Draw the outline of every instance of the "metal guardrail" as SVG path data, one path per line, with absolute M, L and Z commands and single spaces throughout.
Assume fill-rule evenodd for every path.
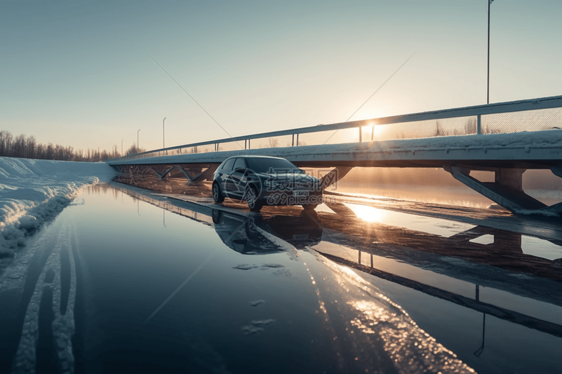
M 350 137 L 348 132 L 347 139 L 357 139 L 358 143 L 365 140 L 374 141 L 397 139 L 411 139 L 441 136 L 453 136 L 493 134 L 527 131 L 537 131 L 562 127 L 562 96 L 541 98 L 449 109 L 362 120 L 268 132 L 194 143 L 158 149 L 110 160 L 111 161 L 156 157 L 174 154 L 214 152 L 224 150 L 220 146 L 230 143 L 236 143 L 236 149 L 251 149 L 251 140 L 262 139 L 277 139 L 281 137 L 291 137 L 287 146 L 296 146 L 303 145 L 302 135 L 315 134 L 317 139 L 320 133 L 332 132 L 326 140 L 316 144 L 324 144 L 331 140 L 335 133 L 342 131 L 359 131 Z M 375 127 L 387 125 L 392 127 L 386 127 L 384 133 L 375 131 Z M 213 144 L 213 150 L 199 148 Z M 269 147 L 276 147 L 278 143 L 274 141 L 269 143 Z M 336 143 L 349 143 L 352 141 L 336 141 Z

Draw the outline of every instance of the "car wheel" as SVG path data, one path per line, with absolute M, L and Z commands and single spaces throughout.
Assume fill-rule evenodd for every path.
M 252 218 L 254 217 L 251 217 L 246 220 L 245 224 L 246 234 L 249 239 L 255 239 L 258 235 L 258 231 L 256 223 Z
M 218 204 L 218 203 L 222 203 L 224 201 L 224 197 L 220 189 L 220 187 L 218 183 L 216 181 L 212 186 L 212 193 L 214 202 Z
M 254 186 L 248 186 L 245 192 L 245 199 L 248 204 L 250 211 L 254 211 L 256 212 L 260 211 L 263 206 L 262 202 L 258 201 L 258 194 Z
M 221 220 L 222 216 L 222 212 L 221 211 L 217 209 L 213 209 L 212 212 L 212 220 L 214 224 L 219 224 Z
M 304 204 L 302 205 L 305 210 L 313 210 L 319 205 L 317 204 Z

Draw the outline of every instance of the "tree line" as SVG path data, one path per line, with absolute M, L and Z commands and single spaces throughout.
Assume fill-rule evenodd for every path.
M 105 150 L 93 149 L 75 149 L 71 146 L 54 145 L 51 143 L 46 144 L 38 143 L 35 137 L 23 135 L 13 136 L 9 131 L 0 131 L 0 156 L 5 157 L 27 158 L 53 160 L 76 161 L 84 161 L 89 162 L 104 161 L 109 159 L 121 157 L 122 155 L 115 147 L 112 153 Z M 124 155 L 130 155 L 146 151 L 144 149 L 140 149 L 134 144 L 124 152 Z

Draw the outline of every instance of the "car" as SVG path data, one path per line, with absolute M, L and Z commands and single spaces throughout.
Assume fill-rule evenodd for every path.
M 321 183 L 317 178 L 310 176 L 289 161 L 283 158 L 264 156 L 251 156 L 246 155 L 229 157 L 215 171 L 212 184 L 212 194 L 215 203 L 220 204 L 227 198 L 243 201 L 246 201 L 251 211 L 260 211 L 264 205 L 302 205 L 304 209 L 315 209 L 322 201 L 323 194 Z

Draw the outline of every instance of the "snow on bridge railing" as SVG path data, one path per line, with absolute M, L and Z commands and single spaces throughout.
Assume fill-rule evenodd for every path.
M 362 120 L 268 132 L 187 144 L 154 150 L 114 159 L 108 161 L 125 160 L 179 154 L 199 153 L 257 148 L 289 147 L 293 146 L 327 144 L 334 144 L 401 139 L 429 138 L 439 136 L 453 136 L 478 135 L 534 131 L 562 128 L 562 96 L 549 97 L 442 110 Z

